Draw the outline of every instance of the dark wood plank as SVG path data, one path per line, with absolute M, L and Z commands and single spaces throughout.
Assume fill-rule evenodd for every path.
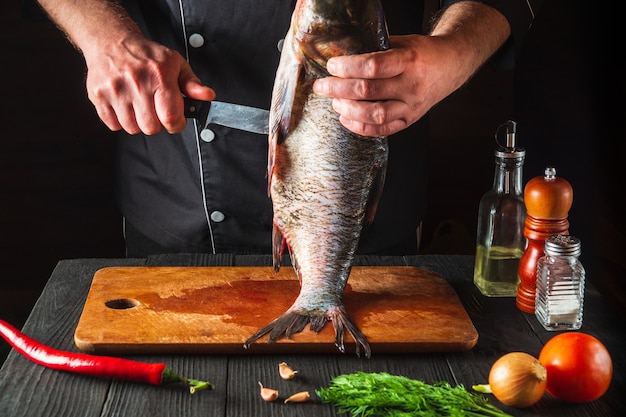
M 472 283 L 473 257 L 424 256 L 401 258 L 360 258 L 358 264 L 375 264 L 414 265 L 437 272 L 448 280 L 456 291 L 479 331 L 478 345 L 469 352 L 421 354 L 374 355 L 371 359 L 359 358 L 352 353 L 321 355 L 249 355 L 219 356 L 215 355 L 141 356 L 135 358 L 147 361 L 164 361 L 181 374 L 208 379 L 216 384 L 217 390 L 190 395 L 182 385 L 157 388 L 143 384 L 87 377 L 49 370 L 34 364 L 12 352 L 0 373 L 0 416 L 94 416 L 109 415 L 164 416 L 296 416 L 338 416 L 334 407 L 320 402 L 315 397 L 307 404 L 265 403 L 259 397 L 258 381 L 279 389 L 282 397 L 299 390 L 313 390 L 328 385 L 333 376 L 357 371 L 374 372 L 384 371 L 430 382 L 442 380 L 469 387 L 473 384 L 485 382 L 492 362 L 501 354 L 514 350 L 527 350 L 534 355 L 553 334 L 539 327 L 534 317 L 516 310 L 513 299 L 493 299 L 479 295 Z M 96 270 L 104 266 L 145 264 L 144 260 L 77 260 L 59 262 L 25 327 L 27 333 L 55 347 L 72 350 L 72 335 L 91 280 Z M 599 400 L 585 404 L 568 404 L 554 399 L 547 395 L 536 405 L 527 409 L 515 409 L 504 407 L 491 396 L 490 401 L 515 416 L 567 415 L 576 417 L 623 415 L 626 405 L 623 394 L 626 390 L 624 363 L 626 351 L 623 322 L 613 314 L 596 291 L 590 286 L 585 304 L 586 314 L 582 331 L 598 336 L 611 352 L 614 362 L 614 377 L 609 391 Z M 224 263 L 230 265 L 270 265 L 271 257 L 211 256 L 166 256 L 147 260 L 152 263 L 201 265 Z M 278 364 L 284 360 L 301 372 L 294 381 L 283 381 L 278 376 Z
M 336 415 L 332 407 L 323 403 L 315 394 L 315 390 L 327 383 L 328 375 L 334 370 L 335 356 L 299 355 L 255 355 L 255 356 L 231 358 L 229 370 L 229 403 L 227 416 L 237 417 L 241 416 L 272 417 L 279 415 L 298 416 L 306 417 L 310 416 L 323 417 Z M 282 380 L 278 373 L 278 364 L 284 361 L 300 372 L 291 380 Z M 264 386 L 279 390 L 279 398 L 273 402 L 265 402 L 260 398 L 259 380 Z M 291 395 L 301 391 L 308 391 L 312 397 L 307 403 L 292 403 L 284 404 L 284 400 Z
M 0 392 L 2 396 L 0 403 L 0 416 L 24 416 L 43 415 L 43 410 L 50 415 L 77 416 L 99 416 L 109 390 L 110 380 L 88 377 L 50 370 L 35 364 L 22 357 L 14 351 L 11 351 L 0 373 Z M 89 262 L 75 260 L 62 262 L 58 264 L 23 328 L 24 333 L 41 342 L 58 349 L 69 351 L 79 351 L 73 344 L 72 334 L 88 291 L 91 276 L 102 266 L 113 263 L 140 265 L 143 261 L 124 260 L 120 261 L 104 260 Z M 50 395 L 51 387 L 54 387 L 54 395 Z
M 228 379 L 227 367 L 228 361 L 226 357 L 206 357 L 201 360 L 194 356 L 136 356 L 135 359 L 147 362 L 164 362 L 180 375 L 212 382 L 216 388 L 212 391 L 201 391 L 192 395 L 184 384 L 177 384 L 160 387 L 154 387 L 132 382 L 116 380 L 112 381 L 103 410 L 103 415 L 136 416 L 164 416 L 177 415 L 195 417 L 213 417 L 224 416 L 226 412 L 228 393 L 227 389 Z

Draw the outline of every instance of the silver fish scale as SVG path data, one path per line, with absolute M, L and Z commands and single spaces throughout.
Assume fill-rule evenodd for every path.
M 299 123 L 276 152 L 276 168 L 272 181 L 271 193 L 276 224 L 289 244 L 302 281 L 301 297 L 295 304 L 310 305 L 322 302 L 326 305 L 342 298 L 358 243 L 370 191 L 377 173 L 385 163 L 387 155 L 387 138 L 367 138 L 358 136 L 341 126 L 336 115 L 328 111 L 330 104 L 329 99 L 311 94 Z
M 270 191 L 274 212 L 273 248 L 275 270 L 279 269 L 284 242 L 288 246 L 301 284 L 300 293 L 291 307 L 282 315 L 256 332 L 243 344 L 246 348 L 267 333 L 269 343 L 302 331 L 308 323 L 312 331 L 319 332 L 330 319 L 335 329 L 335 346 L 344 351 L 343 335 L 347 331 L 354 337 L 357 356 L 362 345 L 367 357 L 372 353 L 367 339 L 349 316 L 343 303 L 343 294 L 349 277 L 366 213 L 370 219 L 376 202 L 382 188 L 387 160 L 387 139 L 383 137 L 361 137 L 349 131 L 341 125 L 329 99 L 312 93 L 312 79 L 325 75 L 325 60 L 330 54 L 367 52 L 389 48 L 385 19 L 379 0 L 345 0 L 341 2 L 322 0 L 298 0 L 284 44 L 273 90 L 270 117 L 270 143 L 268 163 L 270 178 Z M 376 189 L 376 199 L 369 196 Z M 361 25 L 361 30 L 355 30 L 355 24 Z

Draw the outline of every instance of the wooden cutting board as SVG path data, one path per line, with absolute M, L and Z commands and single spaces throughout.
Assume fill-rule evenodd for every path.
M 257 330 L 275 319 L 289 308 L 299 293 L 299 283 L 292 267 L 283 267 L 277 276 L 271 267 L 109 267 L 96 272 L 75 333 L 75 343 L 83 351 L 99 354 L 179 354 L 196 353 L 200 354 L 311 353 L 337 353 L 332 326 L 330 322 L 317 334 L 307 329 L 291 338 L 269 344 L 266 335 L 247 349 L 243 349 L 243 342 Z M 373 353 L 395 353 L 461 351 L 471 349 L 477 342 L 478 334 L 452 287 L 440 275 L 415 267 L 381 267 L 353 267 L 344 295 L 347 311 L 368 339 Z M 346 352 L 355 352 L 355 346 L 352 337 L 345 333 Z

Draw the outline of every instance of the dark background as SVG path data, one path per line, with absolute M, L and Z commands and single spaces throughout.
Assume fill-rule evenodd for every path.
M 623 218 L 625 114 L 622 58 L 599 53 L 617 41 L 614 12 L 605 17 L 600 10 L 585 9 L 567 0 L 549 0 L 535 22 L 516 70 L 497 70 L 487 65 L 465 86 L 432 110 L 432 161 L 428 213 L 423 226 L 422 247 L 424 253 L 474 254 L 477 210 L 480 198 L 492 185 L 494 169 L 493 153 L 495 128 L 510 118 L 518 122 L 518 143 L 528 149 L 523 182 L 540 175 L 547 165 L 557 166 L 557 175 L 569 180 L 574 189 L 574 202 L 570 215 L 570 233 L 581 238 L 587 277 L 616 309 L 616 313 L 625 315 L 626 291 L 625 227 Z M 39 13 L 33 2 L 3 1 L 0 19 L 1 83 L 0 132 L 0 317 L 21 327 L 56 263 L 62 259 L 124 257 L 121 220 L 112 196 L 114 138 L 97 117 L 85 94 L 85 62 L 58 30 Z

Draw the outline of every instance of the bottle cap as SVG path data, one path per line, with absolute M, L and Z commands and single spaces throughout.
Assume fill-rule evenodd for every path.
M 499 158 L 511 159 L 512 158 L 523 158 L 526 152 L 524 148 L 516 147 L 516 121 L 509 120 L 502 124 L 496 129 L 495 136 L 496 148 L 494 152 L 495 156 Z M 503 128 L 505 130 L 506 138 L 506 145 L 502 145 L 499 140 L 498 135 Z
M 545 242 L 544 251 L 547 255 L 554 256 L 579 256 L 581 253 L 581 241 L 576 237 L 568 235 L 561 234 L 557 235 L 553 235 L 547 238 Z

